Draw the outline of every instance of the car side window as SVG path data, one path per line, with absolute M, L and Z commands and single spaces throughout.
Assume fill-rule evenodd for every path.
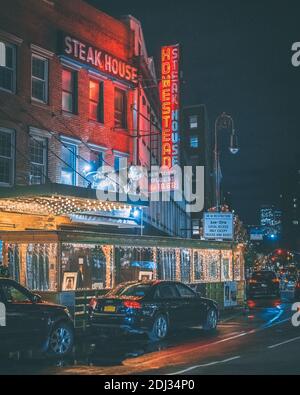
M 186 286 L 182 284 L 176 284 L 176 286 L 178 290 L 181 297 L 188 298 L 195 298 L 196 295 L 195 294 L 191 289 Z
M 8 284 L 4 284 L 3 286 L 2 284 L 2 289 L 5 300 L 9 303 L 31 303 L 31 298 L 30 300 L 29 295 L 17 288 L 12 285 Z
M 155 299 L 174 299 L 178 297 L 175 287 L 169 284 L 163 284 L 158 287 L 155 293 Z

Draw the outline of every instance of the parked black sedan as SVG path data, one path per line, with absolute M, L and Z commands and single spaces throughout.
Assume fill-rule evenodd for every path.
M 49 356 L 56 356 L 61 357 L 66 355 L 72 350 L 74 338 L 73 322 L 66 307 L 49 303 L 42 301 L 40 296 L 31 292 L 16 282 L 12 280 L 4 278 L 0 278 L 0 337 L 0 351 L 3 352 L 33 349 L 37 349 Z
M 114 329 L 123 331 L 129 333 L 143 333 L 148 335 L 151 340 L 163 340 L 168 334 L 170 330 L 178 328 L 202 326 L 203 329 L 208 331 L 216 329 L 219 315 L 217 304 L 213 301 L 202 297 L 187 286 L 179 282 L 163 281 L 148 281 L 146 282 L 133 282 L 121 284 L 104 296 L 91 300 L 90 305 L 90 322 L 91 332 L 106 331 L 110 332 Z

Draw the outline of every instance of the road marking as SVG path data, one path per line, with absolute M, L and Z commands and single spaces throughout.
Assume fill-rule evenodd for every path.
M 290 343 L 295 341 L 300 340 L 300 337 L 295 337 L 297 338 L 290 339 L 288 340 L 274 345 L 268 346 L 269 349 L 273 349 L 282 345 Z
M 217 361 L 205 364 L 197 365 L 193 366 L 183 370 L 168 374 L 169 375 L 178 375 L 189 372 L 190 371 L 199 368 L 214 366 L 214 365 L 227 363 L 234 360 L 242 358 L 239 356 L 235 356 L 221 361 Z

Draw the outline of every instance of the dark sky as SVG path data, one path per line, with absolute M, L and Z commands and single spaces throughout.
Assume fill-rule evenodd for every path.
M 257 222 L 257 214 L 260 204 L 277 202 L 281 186 L 290 176 L 289 169 L 296 165 L 300 166 L 299 136 L 300 94 L 300 68 L 294 68 L 291 64 L 291 44 L 300 40 L 300 0 L 290 0 L 286 2 L 273 0 L 154 0 L 150 1 L 132 0 L 121 1 L 107 0 L 91 0 L 90 2 L 111 15 L 131 14 L 141 21 L 149 54 L 155 56 L 158 65 L 160 46 L 180 42 L 184 53 L 183 69 L 185 82 L 184 104 L 203 103 L 207 105 L 211 128 L 217 115 L 225 111 L 233 116 L 239 136 L 240 152 L 237 156 L 223 155 L 223 170 L 225 189 L 232 193 L 234 207 L 244 221 L 249 224 Z M 229 142 L 229 136 L 225 132 L 223 138 Z

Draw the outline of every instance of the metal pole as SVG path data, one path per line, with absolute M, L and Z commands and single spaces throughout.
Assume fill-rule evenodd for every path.
M 141 232 L 141 236 L 143 236 L 143 209 L 141 209 L 141 230 L 140 228 Z
M 216 208 L 218 212 L 219 210 L 219 169 L 218 150 L 218 145 L 217 136 L 218 126 L 217 126 L 219 119 L 219 117 L 218 117 L 215 122 L 215 138 L 214 159 L 215 165 L 214 163 L 215 171 L 215 194 Z

